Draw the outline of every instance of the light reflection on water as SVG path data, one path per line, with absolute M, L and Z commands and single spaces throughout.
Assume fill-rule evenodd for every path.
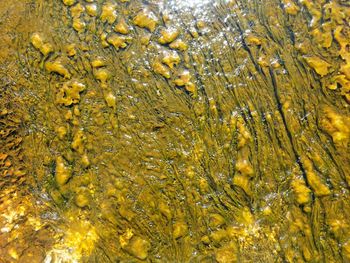
M 179 10 L 184 9 L 190 8 L 197 9 L 209 4 L 216 2 L 216 0 L 172 0 L 168 2 L 168 4 L 171 8 Z

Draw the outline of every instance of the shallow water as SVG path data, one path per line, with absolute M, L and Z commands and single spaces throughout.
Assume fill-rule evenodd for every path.
M 349 201 L 350 165 L 350 4 L 341 0 L 204 0 L 141 1 L 135 0 L 23 0 L 0 3 L 0 84 L 0 262 L 329 262 L 350 262 L 350 205 Z

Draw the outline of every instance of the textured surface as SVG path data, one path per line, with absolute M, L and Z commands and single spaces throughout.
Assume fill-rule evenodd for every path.
M 350 132 L 350 7 L 346 1 L 277 0 L 185 1 L 128 1 L 29 0 L 1 4 L 0 76 L 1 80 L 0 109 L 0 262 L 139 262 L 345 262 L 350 260 L 350 205 L 349 200 L 350 164 L 349 144 Z

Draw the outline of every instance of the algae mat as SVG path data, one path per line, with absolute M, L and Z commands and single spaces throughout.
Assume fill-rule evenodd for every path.
M 350 262 L 350 110 L 350 3 L 344 0 L 148 0 L 32 0 L 10 1 L 1 0 L 0 5 L 0 237 L 0 262 L 322 262 Z

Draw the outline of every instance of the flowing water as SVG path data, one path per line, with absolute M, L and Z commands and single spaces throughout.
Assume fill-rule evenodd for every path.
M 0 262 L 219 262 L 350 262 L 350 2 L 345 0 L 71 0 L 0 0 Z

